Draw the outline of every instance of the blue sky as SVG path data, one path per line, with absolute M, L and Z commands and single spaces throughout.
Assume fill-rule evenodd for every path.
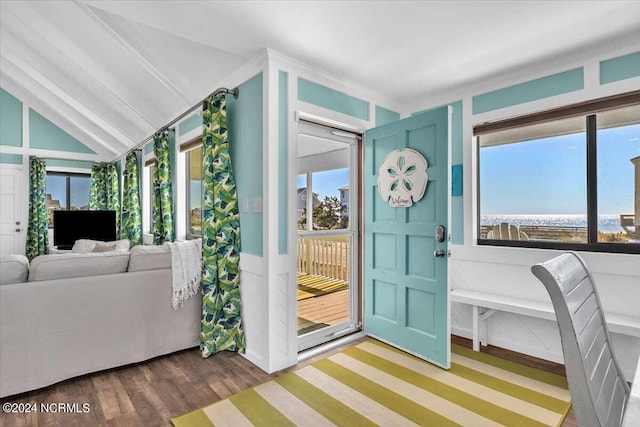
M 326 196 L 334 196 L 338 198 L 340 197 L 338 189 L 348 185 L 349 179 L 349 173 L 347 168 L 339 169 L 313 173 L 313 192 L 317 193 L 320 200 L 324 200 Z M 298 175 L 297 182 L 297 188 L 306 187 L 306 175 Z
M 586 143 L 584 134 L 574 134 L 533 141 L 482 148 L 480 152 L 480 198 L 482 215 L 518 214 L 586 214 Z M 640 124 L 598 131 L 598 214 L 634 213 L 634 168 L 629 159 L 640 156 Z
M 89 201 L 90 179 L 89 177 L 71 177 L 71 205 L 80 208 L 88 205 Z M 46 192 L 52 195 L 53 200 L 59 200 L 61 207 L 66 207 L 66 177 L 62 176 L 51 175 L 46 178 Z

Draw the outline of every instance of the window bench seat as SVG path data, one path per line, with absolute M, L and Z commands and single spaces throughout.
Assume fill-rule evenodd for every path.
M 473 310 L 473 323 L 472 327 L 473 343 L 473 349 L 479 352 L 480 344 L 487 345 L 487 319 L 497 311 L 501 311 L 550 320 L 556 320 L 554 311 L 551 302 L 538 301 L 522 298 L 499 295 L 479 291 L 463 289 L 455 289 L 450 292 L 450 298 L 451 302 L 461 303 L 471 305 Z M 640 317 L 611 313 L 605 313 L 608 328 L 610 332 L 631 336 L 640 337 Z

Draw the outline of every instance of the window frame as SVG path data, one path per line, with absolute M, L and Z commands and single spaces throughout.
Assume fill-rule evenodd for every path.
M 61 206 L 60 210 L 70 210 L 71 204 L 71 178 L 75 177 L 80 178 L 86 178 L 91 179 L 91 174 L 89 173 L 74 172 L 52 171 L 46 171 L 46 177 L 51 176 L 60 176 L 65 177 L 65 189 L 66 205 L 63 209 Z M 48 224 L 49 229 L 53 229 L 53 221 Z
M 632 243 L 618 243 L 598 242 L 598 212 L 597 165 L 597 124 L 596 117 L 598 113 L 636 105 L 640 105 L 640 90 L 639 90 L 545 111 L 492 122 L 484 123 L 474 126 L 473 131 L 474 137 L 478 138 L 476 145 L 476 223 L 477 229 L 476 242 L 477 246 L 494 246 L 562 250 L 575 250 L 579 251 L 636 254 L 640 254 L 640 244 Z M 487 239 L 480 237 L 481 224 L 480 161 L 480 152 L 481 146 L 479 142 L 483 134 L 488 134 L 499 131 L 581 116 L 585 119 L 586 146 L 587 224 L 587 243 L 549 241 L 530 241 Z
M 194 234 L 190 234 L 191 228 L 191 194 L 190 187 L 191 159 L 190 152 L 196 149 L 203 149 L 202 137 L 198 136 L 198 137 L 180 146 L 180 152 L 185 153 L 185 218 L 186 226 L 185 235 L 187 240 L 202 238 L 202 235 Z

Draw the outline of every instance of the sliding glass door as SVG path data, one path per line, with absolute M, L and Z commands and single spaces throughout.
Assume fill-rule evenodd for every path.
M 358 202 L 357 159 L 359 137 L 345 132 L 340 132 L 321 126 L 301 122 L 299 126 L 298 145 L 298 173 L 296 199 L 297 226 L 298 322 L 299 351 L 355 331 L 359 322 L 359 298 L 357 274 L 358 249 L 357 234 Z

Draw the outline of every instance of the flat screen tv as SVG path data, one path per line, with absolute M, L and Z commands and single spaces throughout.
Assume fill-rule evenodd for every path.
M 112 210 L 53 210 L 53 234 L 54 246 L 63 250 L 72 248 L 76 240 L 85 239 L 104 241 L 116 241 L 116 212 Z

